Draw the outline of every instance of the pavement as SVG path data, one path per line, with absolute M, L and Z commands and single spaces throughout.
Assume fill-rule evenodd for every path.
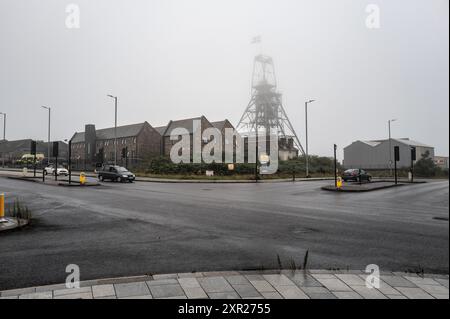
M 330 182 L 323 181 L 247 184 L 210 184 L 138 183 L 130 184 L 106 183 L 102 186 L 89 188 L 54 187 L 0 177 L 0 191 L 5 192 L 7 204 L 17 197 L 30 208 L 33 218 L 31 225 L 16 231 L 0 233 L 0 290 L 61 283 L 65 281 L 67 264 L 79 265 L 83 280 L 152 274 L 218 271 L 233 269 L 238 271 L 279 268 L 278 256 L 283 267 L 293 264 L 301 265 L 308 250 L 308 267 L 316 269 L 363 269 L 370 264 L 377 264 L 382 271 L 406 271 L 445 274 L 449 273 L 449 180 L 417 184 L 365 193 L 340 193 L 321 191 L 320 187 Z
M 334 184 L 330 185 L 323 186 L 322 189 L 324 190 L 342 192 L 364 192 L 378 190 L 387 188 L 407 185 L 411 185 L 411 183 L 398 182 L 396 185 L 394 181 L 378 181 L 374 182 L 367 183 L 369 182 L 362 183 L 354 182 L 344 182 L 341 188 L 337 189 Z
M 270 270 L 268 271 L 238 271 L 170 274 L 95 280 L 80 282 L 78 288 L 66 288 L 65 284 L 24 288 L 14 290 L 0 291 L 0 299 L 449 299 L 449 276 L 434 274 L 421 275 L 413 274 L 384 272 L 378 277 L 379 285 L 374 287 L 367 274 L 361 271 L 357 271 L 295 270 Z
M 164 178 L 147 177 L 137 176 L 136 179 L 137 182 L 174 183 L 255 183 L 255 180 L 245 179 L 220 179 L 220 176 L 213 177 L 212 179 L 193 179 L 185 178 L 187 179 Z M 32 178 L 33 177 L 33 173 L 29 171 L 25 176 L 20 169 L 6 168 L 0 168 L 0 176 Z M 335 177 L 323 177 L 301 178 L 295 177 L 295 181 L 316 181 L 331 180 Z M 286 182 L 292 181 L 292 178 L 275 179 L 262 179 L 257 182 L 263 183 Z M 92 172 L 85 172 L 88 181 L 93 183 L 98 182 L 97 175 Z M 79 178 L 80 172 L 73 172 L 72 176 L 74 182 Z M 61 176 L 57 178 L 61 181 L 68 181 L 67 177 Z M 50 176 L 46 178 L 47 182 L 51 182 L 52 177 Z M 42 178 L 42 174 L 37 171 L 37 176 Z

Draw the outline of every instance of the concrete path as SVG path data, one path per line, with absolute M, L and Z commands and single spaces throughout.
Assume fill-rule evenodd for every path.
M 0 299 L 449 299 L 449 275 L 429 275 L 419 276 L 415 274 L 383 272 L 380 277 L 380 284 L 378 288 L 369 288 L 366 283 L 367 275 L 361 271 L 333 271 L 317 270 L 299 271 L 286 270 L 276 271 L 226 272 L 185 273 L 95 280 L 80 282 L 80 288 L 67 289 L 65 284 L 10 290 L 0 292 Z

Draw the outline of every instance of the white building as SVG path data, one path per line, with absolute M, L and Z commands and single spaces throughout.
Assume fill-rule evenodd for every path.
M 346 168 L 381 169 L 385 169 L 389 168 L 390 158 L 394 161 L 394 147 L 399 145 L 400 155 L 400 161 L 396 163 L 398 168 L 409 168 L 411 165 L 411 148 L 416 147 L 416 161 L 421 159 L 422 155 L 428 151 L 431 158 L 434 159 L 434 147 L 406 138 L 398 138 L 400 139 L 391 138 L 391 153 L 389 150 L 389 139 L 382 140 L 362 141 L 357 141 L 344 148 L 344 157 L 343 166 Z

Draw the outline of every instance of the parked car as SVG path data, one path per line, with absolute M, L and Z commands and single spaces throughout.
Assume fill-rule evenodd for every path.
M 108 180 L 120 182 L 134 182 L 135 178 L 135 175 L 123 167 L 111 165 L 106 165 L 101 168 L 97 170 L 98 178 L 101 181 Z
M 55 173 L 55 168 L 53 164 L 51 164 L 44 168 L 44 174 L 47 175 L 54 175 Z M 67 169 L 61 167 L 60 169 L 58 166 L 57 171 L 57 175 L 60 176 L 60 175 L 67 176 L 69 175 L 69 173 Z
M 348 169 L 342 174 L 342 178 L 344 182 L 351 181 L 360 182 L 364 181 L 371 182 L 372 178 L 372 176 L 364 170 L 362 169 Z

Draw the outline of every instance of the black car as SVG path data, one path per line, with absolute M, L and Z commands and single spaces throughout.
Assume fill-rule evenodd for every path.
M 108 180 L 120 182 L 133 182 L 135 179 L 135 175 L 123 167 L 111 165 L 107 165 L 102 167 L 102 168 L 97 170 L 98 178 L 101 181 Z
M 368 173 L 362 169 L 349 169 L 343 172 L 342 178 L 344 182 L 351 181 L 360 182 L 364 181 L 371 182 L 372 178 L 372 176 Z

